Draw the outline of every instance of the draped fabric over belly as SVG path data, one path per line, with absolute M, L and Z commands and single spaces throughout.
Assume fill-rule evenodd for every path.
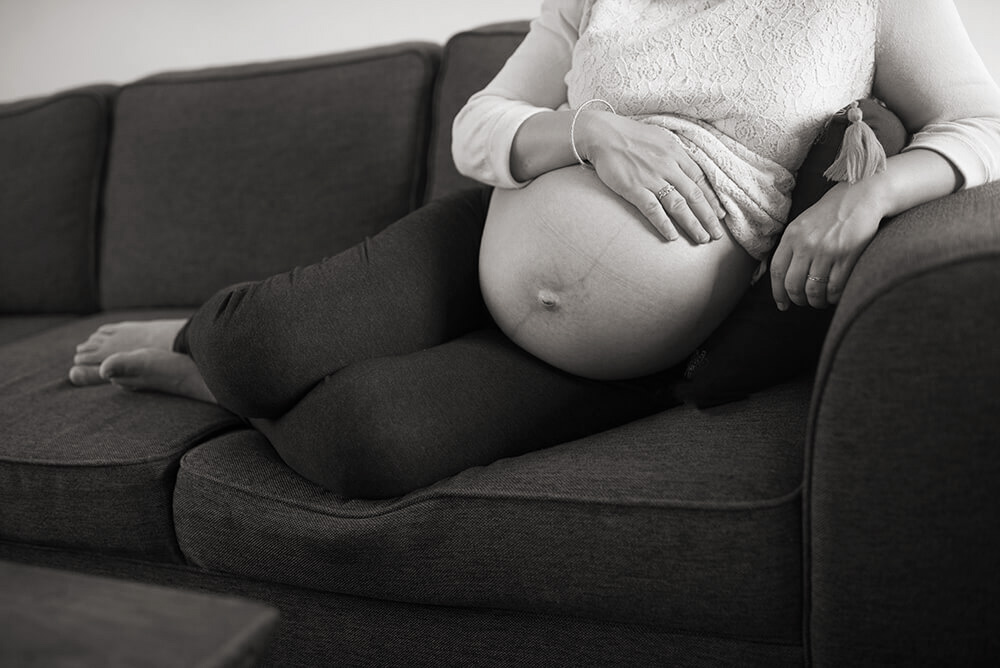
M 795 172 L 830 115 L 853 100 L 871 94 L 877 23 L 877 0 L 590 0 L 585 8 L 571 68 L 566 77 L 570 109 L 592 98 L 605 98 L 622 114 L 664 128 L 685 144 L 714 187 L 727 213 L 726 222 L 737 241 L 754 257 L 761 260 L 771 251 L 786 222 Z

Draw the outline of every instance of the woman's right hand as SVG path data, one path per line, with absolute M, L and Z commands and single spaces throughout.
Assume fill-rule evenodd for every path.
M 694 243 L 707 243 L 725 234 L 721 219 L 726 213 L 702 170 L 690 156 L 682 143 L 670 131 L 607 112 L 583 110 L 578 116 L 574 134 L 576 146 L 582 157 L 592 164 L 601 180 L 610 188 L 637 208 L 666 240 L 677 240 L 679 229 Z

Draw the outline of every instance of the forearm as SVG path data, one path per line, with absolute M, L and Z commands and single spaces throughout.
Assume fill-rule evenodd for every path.
M 570 142 L 570 128 L 574 112 L 570 111 L 555 111 L 546 113 L 540 113 L 530 117 L 523 122 L 514 137 L 510 154 L 510 172 L 517 181 L 527 181 L 546 172 L 566 166 L 576 162 Z
M 523 122 L 514 137 L 510 153 L 510 172 L 519 181 L 526 181 L 549 171 L 577 163 L 577 156 L 573 151 L 574 145 L 581 159 L 589 161 L 600 148 L 598 144 L 607 147 L 614 143 L 617 148 L 612 150 L 621 150 L 629 142 L 621 140 L 621 133 L 615 131 L 616 124 L 633 122 L 603 110 L 598 105 L 578 112 L 571 110 L 536 114 Z M 574 114 L 577 121 L 573 125 Z
M 889 158 L 884 171 L 861 181 L 852 186 L 845 184 L 839 187 L 858 190 L 857 194 L 875 208 L 882 218 L 894 216 L 914 207 L 950 194 L 959 188 L 962 182 L 961 176 L 952 163 L 933 150 L 914 149 Z

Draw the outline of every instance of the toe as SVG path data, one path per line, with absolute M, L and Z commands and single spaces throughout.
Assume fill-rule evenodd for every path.
M 120 376 L 127 375 L 127 361 L 124 353 L 116 353 L 106 358 L 99 366 L 99 371 L 100 375 L 104 380 L 109 381 Z
M 72 367 L 69 372 L 69 379 L 71 383 L 78 386 L 82 386 L 98 384 L 105 382 L 100 374 L 99 369 L 96 365 L 78 365 Z
M 74 356 L 73 361 L 74 365 L 99 365 L 103 360 L 103 356 L 97 351 L 89 351 L 87 352 L 79 352 Z
M 106 358 L 100 365 L 100 376 L 106 380 L 117 382 L 126 377 L 138 377 L 144 375 L 148 351 L 143 348 L 131 351 L 114 353 Z

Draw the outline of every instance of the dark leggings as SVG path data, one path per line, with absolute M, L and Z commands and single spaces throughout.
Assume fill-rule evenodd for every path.
M 497 329 L 484 306 L 478 283 L 478 252 L 491 189 L 477 188 L 433 202 L 354 247 L 318 263 L 263 280 L 227 288 L 205 302 L 178 336 L 174 349 L 191 355 L 220 405 L 250 420 L 267 438 L 286 463 L 305 478 L 345 497 L 386 497 L 400 495 L 469 468 L 595 433 L 665 408 L 674 403 L 657 378 L 625 383 L 594 382 L 559 371 L 518 348 Z

